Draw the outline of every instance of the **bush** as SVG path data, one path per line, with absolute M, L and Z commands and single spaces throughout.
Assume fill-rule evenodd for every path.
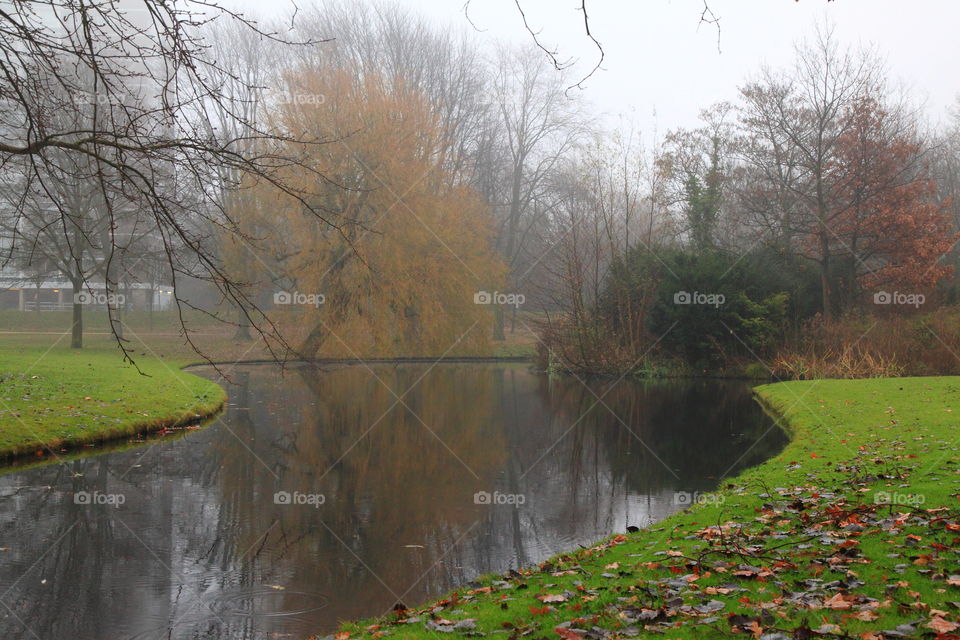
M 657 298 L 650 311 L 648 326 L 651 333 L 661 338 L 660 346 L 663 351 L 682 355 L 686 361 L 698 367 L 713 368 L 737 357 L 758 357 L 783 339 L 789 295 L 765 274 L 751 269 L 751 260 L 718 252 L 694 254 L 673 252 L 662 256 L 665 271 L 659 283 Z

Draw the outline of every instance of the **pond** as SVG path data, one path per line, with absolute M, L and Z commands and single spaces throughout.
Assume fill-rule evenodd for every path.
M 0 475 L 0 638 L 95 640 L 304 638 L 333 631 L 339 620 L 380 615 L 399 602 L 412 606 L 487 573 L 526 566 L 633 526 L 646 526 L 689 504 L 721 479 L 776 454 L 787 439 L 753 401 L 747 383 L 715 380 L 613 381 L 537 375 L 518 363 L 446 363 L 307 366 L 242 365 L 230 368 L 229 409 L 209 427 L 186 436 Z M 212 368 L 196 368 L 194 372 L 218 380 Z

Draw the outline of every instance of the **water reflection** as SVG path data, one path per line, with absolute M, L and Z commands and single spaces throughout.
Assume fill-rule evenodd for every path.
M 125 638 L 302 638 L 334 628 L 338 620 L 379 615 L 399 601 L 414 604 L 485 573 L 526 565 L 632 525 L 646 525 L 678 509 L 674 492 L 712 489 L 717 478 L 763 460 L 783 446 L 784 437 L 752 402 L 745 384 L 719 381 L 591 381 L 589 390 L 574 379 L 534 375 L 519 365 L 442 364 L 289 368 L 284 376 L 273 366 L 247 366 L 232 370 L 231 407 L 216 425 L 177 440 L 0 476 L 0 595 L 0 638 Z

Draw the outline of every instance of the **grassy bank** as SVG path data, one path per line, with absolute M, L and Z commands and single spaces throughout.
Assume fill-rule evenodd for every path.
M 183 424 L 217 411 L 224 403 L 227 394 L 218 385 L 179 370 L 180 363 L 146 356 L 137 359 L 140 370 L 122 362 L 117 350 L 106 347 L 73 351 L 63 345 L 29 346 L 5 340 L 0 345 L 0 460 L 26 454 L 50 456 L 63 449 Z
M 793 436 L 782 454 L 730 481 L 695 507 L 639 532 L 617 535 L 593 546 L 554 558 L 538 567 L 481 579 L 439 601 L 373 621 L 346 624 L 335 638 L 385 637 L 412 638 L 471 636 L 581 639 L 644 637 L 686 638 L 749 637 L 766 640 L 822 638 L 957 638 L 960 607 L 960 453 L 960 378 L 901 378 L 897 379 L 801 381 L 759 387 L 758 396 Z

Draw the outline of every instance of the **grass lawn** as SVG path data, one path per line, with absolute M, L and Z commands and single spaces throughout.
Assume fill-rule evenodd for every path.
M 67 339 L 54 346 L 48 335 L 41 344 L 5 336 L 0 344 L 0 458 L 36 452 L 40 455 L 58 454 L 61 448 L 95 442 L 184 423 L 219 410 L 226 398 L 224 390 L 216 384 L 179 370 L 180 362 L 164 361 L 149 355 L 136 359 L 141 371 L 122 362 L 118 351 L 107 344 L 81 350 L 71 350 Z
M 594 639 L 627 637 L 799 639 L 816 638 L 960 638 L 960 453 L 960 378 L 901 378 L 897 379 L 790 382 L 759 387 L 758 395 L 794 438 L 779 456 L 729 481 L 703 503 L 642 531 L 614 536 L 587 549 L 576 550 L 535 567 L 481 579 L 434 603 L 392 613 L 385 619 L 346 624 L 334 638 L 386 637 L 409 638 L 465 637 Z

